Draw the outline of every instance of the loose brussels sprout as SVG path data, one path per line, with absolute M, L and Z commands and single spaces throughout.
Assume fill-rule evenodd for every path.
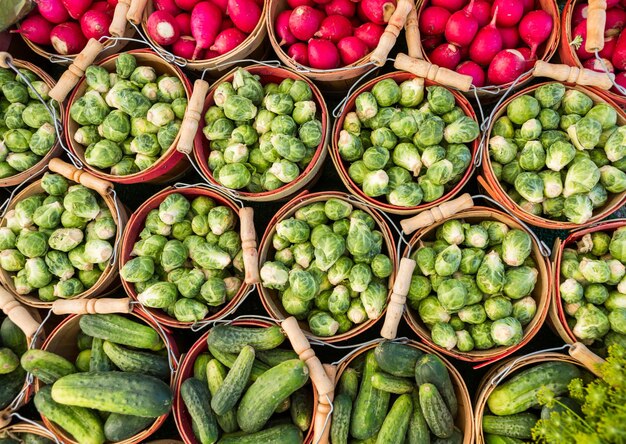
M 532 250 L 532 241 L 529 234 L 521 230 L 513 229 L 506 233 L 502 242 L 502 259 L 507 265 L 514 266 L 521 266 L 529 256 Z
M 411 207 L 419 205 L 423 198 L 423 192 L 420 186 L 414 182 L 402 183 L 396 187 L 389 193 L 388 198 L 389 202 L 394 205 L 406 207 Z
M 515 190 L 526 200 L 533 203 L 540 203 L 544 200 L 543 189 L 544 189 L 543 182 L 540 176 L 533 172 L 520 172 L 515 178 L 514 182 Z
M 521 323 L 515 317 L 504 317 L 506 318 L 499 319 L 493 322 L 491 326 L 491 335 L 495 344 L 503 346 L 512 346 L 521 342 L 523 335 L 523 331 Z
M 444 137 L 447 142 L 452 144 L 467 143 L 474 141 L 478 136 L 480 132 L 477 122 L 468 116 L 462 116 L 444 128 Z
M 454 312 L 459 310 L 467 303 L 467 289 L 460 281 L 453 279 L 449 279 L 442 282 L 441 283 L 436 290 L 438 299 L 442 306 L 449 312 Z
M 422 101 L 424 97 L 424 79 L 417 77 L 403 82 L 399 85 L 400 89 L 400 95 L 399 104 L 404 107 L 410 107 L 410 108 L 418 106 Z
M 586 115 L 590 111 L 593 106 L 593 100 L 585 94 L 579 91 L 572 89 L 570 89 L 565 92 L 562 102 L 563 111 L 567 114 L 578 114 L 582 116 Z
M 366 121 L 374 117 L 378 112 L 378 104 L 375 96 L 370 92 L 365 92 L 356 97 L 355 103 L 356 111 L 357 115 L 361 121 Z
M 442 239 L 451 245 L 458 245 L 462 244 L 465 240 L 465 233 L 462 222 L 457 219 L 452 219 L 443 223 L 437 230 L 436 235 L 438 239 Z
M 457 344 L 457 338 L 456 334 L 454 330 L 450 324 L 440 322 L 433 324 L 431 331 L 431 336 L 432 340 L 435 344 L 448 350 L 452 350 Z
M 512 100 L 507 107 L 507 116 L 514 124 L 521 125 L 527 121 L 535 118 L 539 115 L 540 109 L 540 104 L 537 99 L 528 95 L 522 95 Z
M 580 150 L 590 150 L 594 148 L 599 141 L 602 131 L 602 126 L 600 122 L 590 117 L 585 116 L 567 129 L 567 131 L 574 145 Z
M 541 86 L 535 90 L 534 96 L 539 102 L 542 108 L 551 108 L 555 107 L 559 105 L 563 99 L 566 92 L 565 88 L 562 84 L 554 82 L 556 83 L 549 83 Z
M 488 244 L 489 240 L 489 236 L 486 229 L 479 225 L 475 225 L 463 224 L 465 245 L 469 247 L 473 247 L 481 249 L 485 248 Z
M 626 190 L 626 173 L 614 167 L 609 165 L 605 165 L 599 169 L 600 175 L 600 182 L 605 189 L 609 192 L 614 193 L 621 193 Z
M 585 340 L 594 340 L 599 339 L 606 335 L 610 328 L 610 323 L 608 317 L 598 308 L 592 304 L 584 304 L 577 310 L 575 315 L 576 323 L 572 331 L 577 338 Z
M 505 271 L 503 262 L 497 252 L 493 251 L 486 255 L 477 272 L 476 281 L 479 289 L 486 294 L 496 294 L 501 291 L 505 283 Z
M 513 161 L 516 157 L 518 149 L 511 139 L 507 139 L 501 136 L 494 136 L 489 141 L 489 148 L 491 157 L 496 161 L 504 165 L 508 164 Z

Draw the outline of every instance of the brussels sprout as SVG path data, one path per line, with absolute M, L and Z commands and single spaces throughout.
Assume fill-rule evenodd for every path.
M 460 281 L 453 279 L 449 279 L 440 283 L 436 291 L 437 293 L 437 297 L 442 306 L 449 312 L 456 312 L 466 305 L 467 299 L 467 289 Z
M 339 235 L 343 237 L 347 236 L 347 235 L 349 231 L 350 223 L 349 219 L 342 219 L 334 222 L 332 228 L 334 233 Z
M 519 299 L 531 294 L 537 282 L 538 272 L 535 268 L 531 268 L 526 266 L 519 266 L 521 267 L 511 268 L 506 271 L 505 282 L 503 289 L 505 295 L 513 299 Z
M 24 268 L 26 260 L 25 256 L 19 251 L 15 249 L 5 249 L 0 252 L 0 267 L 7 271 L 14 272 L 22 270 Z
M 244 164 L 238 163 L 234 163 L 230 164 L 227 164 L 218 170 L 217 180 L 224 186 L 233 189 L 241 189 L 248 185 L 251 179 L 251 174 Z
M 312 333 L 317 336 L 326 337 L 334 336 L 337 332 L 339 328 L 339 323 L 333 319 L 331 315 L 325 312 L 317 312 L 308 318 L 308 323 Z
M 460 265 L 462 255 L 461 250 L 457 245 L 450 245 L 438 254 L 435 259 L 434 269 L 439 276 L 450 276 L 457 271 Z
M 526 200 L 533 203 L 540 203 L 544 200 L 543 189 L 544 188 L 542 179 L 539 175 L 533 172 L 520 172 L 515 178 L 514 182 L 515 190 Z
M 607 288 L 603 285 L 599 284 L 590 284 L 585 288 L 584 293 L 585 300 L 595 305 L 602 305 L 607 300 L 609 296 L 609 292 Z
M 381 315 L 386 304 L 387 296 L 387 290 L 386 286 L 378 282 L 372 281 L 365 290 L 360 294 L 360 298 L 369 319 L 378 319 Z
M 423 165 L 429 168 L 434 164 L 439 161 L 446 158 L 446 150 L 442 147 L 438 145 L 434 145 L 424 149 L 421 156 L 421 161 Z
M 160 259 L 160 263 L 166 273 L 183 266 L 187 258 L 188 251 L 181 241 L 175 239 L 173 240 L 169 240 L 163 247 Z
M 175 116 L 171 106 L 167 103 L 154 103 L 147 112 L 146 118 L 149 122 L 158 127 L 164 126 L 174 120 Z
M 539 112 L 538 118 L 542 128 L 545 130 L 554 130 L 559 128 L 560 116 L 558 112 L 552 109 L 548 108 L 544 108 Z
M 495 344 L 503 346 L 512 346 L 521 342 L 523 335 L 523 331 L 521 323 L 515 317 L 504 317 L 506 318 L 499 319 L 493 322 L 491 326 L 491 336 Z
M 35 224 L 41 228 L 53 229 L 57 227 L 60 223 L 63 210 L 63 206 L 58 202 L 53 202 L 55 203 L 45 204 L 39 207 L 34 211 L 32 219 Z
M 23 153 L 28 151 L 31 138 L 32 138 L 33 133 L 29 130 L 21 128 L 19 129 L 12 129 L 8 131 L 4 134 L 4 143 L 6 147 L 13 153 Z
M 278 115 L 291 115 L 294 110 L 294 101 L 290 95 L 286 94 L 279 93 L 277 94 L 270 94 L 265 97 L 264 101 L 264 105 L 266 109 Z M 247 119 L 232 119 L 235 120 L 249 120 Z M 248 118 L 254 118 L 254 114 L 253 116 Z M 226 113 L 226 114 L 228 118 L 228 113 Z M 226 105 L 225 110 L 226 112 Z
M 378 146 L 374 146 L 367 149 L 363 154 L 363 163 L 368 169 L 373 170 L 379 170 L 385 167 L 389 160 L 390 156 L 389 151 L 385 148 Z
M 424 323 L 428 325 L 433 325 L 438 322 L 447 323 L 450 319 L 450 315 L 441 304 L 438 299 L 432 296 L 430 296 L 420 301 L 418 309 L 419 316 Z
M 350 305 L 346 313 L 348 319 L 355 324 L 359 324 L 364 322 L 367 318 L 367 314 L 360 299 L 361 298 L 354 298 L 350 300 Z
M 423 275 L 428 276 L 432 274 L 436 273 L 435 267 L 435 263 L 437 255 L 432 247 L 420 247 L 415 254 L 414 260 L 416 261 L 417 266 Z
M 474 304 L 472 305 L 468 305 L 460 309 L 457 314 L 461 321 L 470 324 L 475 324 L 475 325 L 484 323 L 487 319 L 487 315 L 485 309 L 481 304 Z
M 594 148 L 599 141 L 602 131 L 601 123 L 594 119 L 589 117 L 584 117 L 568 128 L 567 131 L 574 145 L 580 150 L 590 150 Z
M 157 282 L 146 289 L 137 295 L 138 301 L 143 305 L 152 308 L 164 308 L 173 305 L 176 301 L 178 293 L 176 285 L 168 282 Z
M 212 306 L 220 306 L 226 302 L 226 286 L 224 280 L 216 277 L 209 277 L 206 281 L 201 287 L 200 292 L 200 297 L 207 305 Z
M 15 234 L 7 227 L 0 227 L 0 251 L 3 250 L 15 248 L 17 238 Z
M 563 210 L 563 213 L 570 222 L 582 224 L 589 220 L 593 214 L 593 204 L 588 196 L 580 194 L 576 194 L 565 199 Z
M 324 212 L 326 217 L 331 220 L 336 221 L 348 217 L 352 211 L 354 207 L 350 203 L 340 199 L 336 198 L 330 198 L 325 202 L 324 207 Z
M 479 289 L 486 294 L 496 294 L 501 291 L 505 283 L 505 274 L 504 265 L 497 252 L 493 251 L 486 255 L 477 272 L 476 281 Z
M 467 116 L 462 116 L 444 128 L 444 137 L 446 142 L 455 144 L 472 142 L 479 136 L 480 132 L 478 124 L 475 120 Z
M 509 299 L 501 296 L 496 296 L 486 300 L 484 304 L 484 308 L 487 315 L 490 320 L 495 321 L 509 316 L 512 314 L 513 308 L 512 304 Z
M 173 307 L 173 315 L 178 321 L 185 322 L 196 322 L 205 318 L 208 313 L 208 308 L 204 304 L 193 299 L 182 298 L 182 299 L 177 300 Z
M 457 337 L 455 332 L 453 328 L 450 324 L 438 322 L 432 326 L 431 332 L 431 339 L 435 344 L 448 350 L 452 350 L 457 344 Z
M 371 265 L 371 269 L 374 275 L 379 278 L 385 278 L 390 276 L 393 271 L 393 265 L 391 259 L 387 256 L 383 254 L 378 254 L 373 258 Z
M 413 136 L 417 130 L 417 124 L 411 113 L 403 111 L 399 111 L 394 114 L 389 123 L 389 127 L 398 138 L 409 138 Z
M 148 281 L 154 274 L 155 270 L 155 263 L 151 257 L 137 257 L 126 262 L 120 271 L 120 275 L 125 281 L 135 283 Z
M 44 123 L 48 123 L 52 124 L 52 118 L 49 111 L 44 104 L 37 102 L 32 102 L 27 105 L 22 114 L 22 118 L 25 124 L 30 127 L 34 129 L 41 127 Z
M 42 231 L 32 231 L 24 229 L 20 232 L 16 242 L 16 247 L 26 258 L 42 257 L 47 251 L 48 247 L 48 238 Z
M 611 330 L 617 333 L 622 334 L 626 334 L 626 309 L 615 309 L 608 314 L 608 318 L 611 328 Z
M 518 159 L 520 167 L 524 170 L 529 171 L 538 171 L 545 166 L 546 154 L 540 142 L 536 141 L 528 141 L 524 146 Z
M 314 253 L 315 249 L 310 242 L 305 242 L 307 243 L 298 244 L 294 246 L 292 250 L 296 264 L 297 264 L 304 268 L 308 268 L 311 264 L 314 258 Z
M 532 241 L 529 234 L 519 229 L 511 229 L 505 234 L 502 244 L 502 259 L 507 265 L 514 266 L 521 266 L 530 254 L 532 250 Z
M 436 234 L 437 239 L 442 239 L 451 245 L 459 245 L 463 243 L 465 239 L 465 234 L 462 222 L 457 219 L 451 219 L 446 221 L 437 229 Z
M 2 84 L 1 89 L 4 96 L 10 103 L 14 103 L 18 102 L 23 103 L 27 103 L 29 98 L 28 90 L 26 86 L 16 81 L 9 81 Z
M 617 162 L 626 157 L 626 126 L 621 126 L 615 131 L 614 131 L 605 143 L 604 150 L 608 159 L 612 162 Z
M 312 227 L 327 223 L 328 219 L 325 210 L 325 203 L 321 202 L 317 202 L 312 204 L 307 205 L 299 209 L 295 213 L 295 218 L 306 222 Z M 276 249 L 282 249 L 275 246 Z
M 85 250 L 83 256 L 86 261 L 90 263 L 96 264 L 103 263 L 109 260 L 113 253 L 113 248 L 110 243 L 104 240 L 96 239 L 89 239 L 85 244 Z
M 600 173 L 600 182 L 607 191 L 611 193 L 621 193 L 626 190 L 626 173 L 610 165 L 606 165 L 599 169 Z
M 462 250 L 462 255 L 461 262 L 459 268 L 460 271 L 465 274 L 476 274 L 485 255 L 485 251 L 475 248 L 466 248 Z
M 374 117 L 378 112 L 378 104 L 375 96 L 370 92 L 365 92 L 358 95 L 355 101 L 355 106 L 357 115 L 362 122 L 370 119 Z
M 429 146 L 436 145 L 442 141 L 444 133 L 444 128 L 445 124 L 442 119 L 436 116 L 428 116 L 419 126 L 419 130 L 412 139 L 413 143 L 419 148 L 424 149 Z
M 6 131 L 6 128 L 11 129 L 17 129 L 25 127 L 26 125 L 23 120 L 22 115 L 26 107 L 23 103 L 14 103 L 9 106 L 4 113 L 4 124 L 7 127 L 3 129 L 3 135 Z M 83 114 L 84 110 L 84 103 L 76 104 L 78 101 L 70 109 L 70 114 L 73 119 L 75 115 L 84 120 Z M 89 123 L 85 120 L 85 124 Z
M 85 79 L 88 86 L 94 90 L 100 93 L 105 93 L 111 88 L 110 81 L 109 72 L 101 66 L 92 65 L 86 68 L 85 75 Z
M 328 307 L 330 311 L 333 315 L 346 314 L 350 306 L 351 300 L 349 291 L 346 287 L 342 285 L 337 285 L 332 291 L 328 301 Z
M 51 233 L 50 237 L 48 239 L 48 243 L 51 248 L 59 251 L 68 252 L 78 246 L 82 241 L 84 236 L 83 231 L 77 228 L 59 228 Z
M 623 279 L 626 274 L 626 266 L 616 259 L 612 259 L 607 261 L 608 266 L 609 264 L 610 276 L 606 284 L 613 285 L 618 285 Z
M 565 88 L 562 84 L 554 82 L 543 85 L 536 89 L 534 95 L 535 97 L 543 108 L 552 108 L 558 106 L 563 98 L 566 92 Z
M 438 86 L 431 86 L 426 88 L 427 92 L 428 92 L 427 97 L 428 104 L 433 113 L 440 115 L 444 114 L 452 110 L 455 105 L 455 99 L 451 92 L 446 88 Z
M 510 163 L 516 158 L 517 152 L 517 147 L 513 141 L 500 136 L 495 136 L 497 137 L 492 137 L 489 141 L 490 156 L 494 160 L 505 165 Z
M 353 265 L 353 261 L 347 256 L 343 256 L 338 259 L 335 262 L 328 270 L 328 279 L 332 285 L 337 285 L 348 278 L 350 274 L 350 271 Z
M 429 279 L 423 276 L 413 275 L 411 279 L 409 290 L 407 297 L 407 301 L 410 307 L 417 310 L 420 302 L 429 296 L 431 291 L 431 285 Z
M 528 95 L 522 95 L 512 100 L 507 107 L 507 117 L 515 124 L 522 125 L 527 121 L 535 118 L 539 115 L 540 109 L 540 104 L 537 99 Z
M 579 269 L 582 275 L 587 282 L 592 283 L 604 283 L 608 281 L 610 277 L 610 270 L 608 264 L 603 260 L 595 260 L 584 257 L 580 262 Z
M 299 243 L 307 241 L 310 235 L 310 230 L 308 225 L 306 222 L 292 218 L 291 218 L 280 221 L 276 226 L 277 234 L 293 243 Z
M 413 173 L 414 176 L 418 176 L 422 166 L 421 157 L 417 148 L 412 143 L 399 143 L 393 151 L 392 158 L 393 163 L 398 166 L 404 168 Z
M 350 272 L 349 277 L 350 286 L 351 290 L 359 293 L 365 291 L 372 279 L 372 272 L 370 267 L 366 264 L 355 264 L 352 268 Z
M 489 236 L 487 230 L 481 226 L 477 225 L 463 224 L 464 236 L 465 241 L 464 244 L 469 247 L 479 248 L 480 249 L 486 248 L 489 242 Z
M 189 249 L 190 258 L 195 261 L 201 268 L 211 270 L 224 270 L 231 262 L 231 258 L 229 254 L 215 245 L 211 245 L 207 243 L 197 245 L 194 249 Z
M 418 106 L 422 101 L 424 97 L 424 81 L 422 78 L 416 77 L 414 78 L 403 82 L 399 85 L 400 89 L 400 93 L 399 104 L 404 107 L 412 108 Z
M 330 232 L 323 236 L 313 244 L 315 247 L 315 263 L 322 271 L 326 271 L 344 254 L 346 247 L 346 243 L 342 237 L 334 233 Z
M 354 135 L 359 135 L 361 131 L 361 122 L 358 117 L 355 111 L 346 114 L 343 124 L 342 129 L 345 130 Z
M 59 281 L 54 287 L 53 295 L 58 298 L 62 298 L 66 299 L 76 296 L 84 291 L 84 286 L 80 280 L 76 278 L 72 278 L 64 281 Z
M 45 156 L 55 144 L 56 140 L 56 134 L 55 129 L 52 125 L 48 123 L 44 123 L 31 137 L 29 141 L 29 147 L 33 153 L 39 156 Z
M 388 194 L 388 201 L 393 205 L 407 207 L 411 207 L 419 205 L 423 198 L 423 194 L 422 190 L 418 184 L 414 182 L 407 182 L 399 185 Z
M 384 107 L 391 106 L 395 104 L 400 100 L 401 96 L 401 89 L 393 79 L 384 79 L 384 80 L 377 82 L 372 89 L 372 92 L 371 92 L 379 106 Z
M 176 99 L 185 97 L 186 95 L 185 89 L 183 84 L 179 78 L 174 76 L 162 76 L 157 79 L 158 93 L 158 101 L 170 103 Z
M 288 286 L 289 274 L 288 268 L 280 262 L 275 262 L 269 261 L 264 263 L 260 270 L 260 276 L 264 287 L 272 289 L 283 290 Z
M 585 94 L 579 91 L 572 89 L 570 89 L 565 92 L 562 102 L 562 106 L 564 114 L 577 114 L 583 116 L 587 114 L 593 106 L 593 100 Z
M 437 162 L 427 169 L 426 173 L 426 177 L 432 184 L 437 185 L 444 185 L 450 181 L 453 177 L 453 165 L 448 159 L 444 159 Z
M 378 170 L 369 172 L 364 178 L 362 188 L 365 194 L 371 197 L 377 197 L 388 193 L 388 188 L 389 178 L 387 174 L 384 170 Z
M 598 308 L 592 304 L 584 304 L 576 312 L 575 316 L 576 322 L 572 332 L 577 338 L 585 340 L 593 340 L 600 339 L 609 332 L 610 324 L 608 317 Z

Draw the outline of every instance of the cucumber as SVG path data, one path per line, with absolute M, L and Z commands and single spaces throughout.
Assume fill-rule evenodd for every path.
M 36 394 L 34 398 L 34 405 L 39 413 L 65 430 L 80 444 L 101 444 L 105 442 L 104 430 L 100 418 L 93 412 L 85 408 L 67 405 L 54 401 L 51 395 L 52 390 L 52 386 L 43 386 Z
M 230 370 L 228 372 L 223 382 L 216 392 L 211 401 L 211 407 L 217 415 L 222 415 L 234 408 L 241 396 L 249 379 L 250 374 L 255 356 L 255 350 L 250 346 L 244 346 L 238 356 Z
M 332 444 L 347 444 L 350 428 L 350 421 L 352 409 L 352 400 L 348 394 L 343 393 L 336 396 L 333 403 L 333 409 L 330 435 Z
M 451 413 L 442 397 L 434 384 L 428 383 L 424 383 L 419 388 L 419 400 L 423 415 L 432 433 L 439 438 L 448 438 L 452 436 L 454 429 L 454 422 Z
M 0 348 L 0 374 L 7 374 L 13 372 L 20 364 L 20 360 L 16 354 L 9 348 Z
M 448 408 L 454 419 L 458 410 L 458 404 L 456 396 L 448 370 L 445 364 L 438 356 L 430 354 L 426 354 L 419 359 L 415 369 L 415 379 L 418 387 L 425 383 L 430 383 L 434 385 L 445 401 Z
M 295 359 L 299 359 L 299 358 L 296 352 L 292 350 L 283 349 L 275 348 L 277 349 L 265 350 L 258 350 L 256 353 L 257 358 L 262 362 L 266 364 L 271 367 L 275 366 L 287 360 Z
M 499 435 L 491 434 L 485 434 L 484 438 L 486 444 L 524 444 L 524 441 L 519 439 Z
M 156 377 L 160 379 L 167 380 L 171 374 L 167 357 L 156 355 L 152 353 L 128 349 L 108 341 L 104 341 L 103 348 L 104 352 L 114 365 L 124 372 L 139 373 Z
M 294 392 L 291 396 L 290 414 L 293 423 L 305 433 L 310 428 L 312 420 L 313 410 L 313 399 L 311 391 L 311 388 L 306 386 Z
M 156 331 L 151 327 L 116 314 L 96 314 L 92 315 L 81 315 L 79 322 L 80 328 L 87 335 L 119 344 L 137 348 L 146 349 L 157 351 L 162 349 L 165 345 Z
M 214 358 L 216 359 L 226 367 L 231 368 L 236 360 L 237 356 L 236 354 L 224 353 L 213 347 L 209 345 L 209 349 Z M 250 380 L 255 381 L 265 372 L 271 368 L 262 362 L 255 359 L 252 368 L 250 375 Z
M 350 444 L 375 444 L 377 440 L 377 435 L 375 435 L 367 439 L 362 440 L 358 439 L 354 439 L 350 440 Z
M 184 403 L 190 415 L 194 434 L 201 444 L 211 444 L 216 442 L 219 436 L 219 429 L 214 415 L 210 407 L 210 403 L 211 397 L 207 386 L 204 382 L 194 378 L 189 378 L 181 383 L 180 393 Z
M 100 338 L 93 338 L 92 345 L 90 362 L 89 371 L 93 372 L 104 371 L 112 371 L 116 369 L 114 365 L 105 353 L 103 348 L 104 340 Z
M 0 409 L 4 409 L 17 397 L 25 383 L 26 373 L 22 367 L 18 365 L 18 368 L 12 372 L 4 375 L 0 375 Z
M 21 441 L 22 440 L 23 444 L 52 444 L 55 442 L 50 439 L 43 436 L 38 435 L 31 433 L 21 433 L 20 436 Z
M 358 439 L 366 439 L 375 435 L 379 430 L 385 418 L 388 408 L 390 398 L 390 394 L 377 389 L 372 386 L 371 380 L 373 375 L 378 369 L 378 365 L 375 358 L 374 351 L 367 352 L 360 388 L 357 396 L 354 402 L 351 418 L 350 429 L 351 436 Z
M 347 367 L 343 372 L 340 378 L 337 390 L 338 394 L 344 393 L 348 395 L 353 402 L 356 398 L 358 393 L 359 383 L 359 377 L 357 371 L 351 367 Z
M 416 363 L 423 354 L 420 350 L 405 344 L 387 341 L 383 341 L 376 346 L 374 353 L 379 367 L 386 372 L 392 375 L 402 377 L 414 377 Z
M 207 338 L 208 345 L 214 347 L 223 352 L 238 354 L 244 346 L 248 345 L 253 347 L 256 350 L 267 350 L 275 348 L 282 344 L 286 337 L 281 328 L 277 326 L 255 328 L 249 327 L 241 327 L 223 324 L 212 328 Z
M 569 363 L 556 361 L 543 363 L 518 373 L 505 382 L 494 389 L 486 401 L 491 412 L 496 415 L 510 415 L 525 411 L 529 408 L 538 405 L 537 394 L 542 387 L 546 387 L 553 392 L 556 397 L 567 393 L 567 387 L 571 380 L 581 376 L 581 371 L 576 365 Z
M 237 410 L 237 420 L 240 427 L 244 432 L 252 433 L 261 430 L 281 401 L 306 384 L 309 378 L 309 370 L 302 360 L 288 360 L 270 369 L 260 376 L 248 389 L 242 398 Z
M 93 348 L 92 347 L 93 337 L 87 335 L 81 331 L 79 331 L 77 335 L 77 346 L 80 351 Z
M 56 381 L 52 387 L 52 397 L 58 403 L 83 407 L 114 413 L 148 417 L 157 417 L 169 413 L 172 403 L 172 393 L 170 387 L 162 381 L 149 375 L 121 372 L 88 372 L 65 376 Z
M 207 381 L 207 365 L 209 361 L 213 359 L 213 357 L 210 353 L 206 352 L 198 355 L 194 362 L 193 377 L 202 381 Z
M 541 409 L 541 413 L 540 415 L 541 419 L 549 419 L 552 412 L 562 412 L 566 411 L 566 408 L 579 415 L 581 414 L 581 405 L 575 400 L 571 398 L 565 397 L 560 397 L 556 399 L 560 402 L 555 404 L 551 407 L 544 405 Z M 562 406 L 565 405 L 566 407 Z
M 17 440 L 9 437 L 0 437 L 0 444 L 21 444 L 20 441 Z
M 144 417 L 129 415 L 124 415 L 115 413 L 111 413 L 106 420 L 104 424 L 104 433 L 107 440 L 108 441 L 116 442 L 125 440 L 132 437 L 150 426 L 157 418 Z
M 503 416 L 488 415 L 484 415 L 482 419 L 482 425 L 484 433 L 501 435 L 524 440 L 532 438 L 532 429 L 535 425 L 538 419 L 534 414 L 527 412 Z
M 211 396 L 214 396 L 223 383 L 227 373 L 226 369 L 217 359 L 211 359 L 206 366 L 206 379 Z M 238 427 L 235 410 L 232 409 L 222 415 L 217 415 L 217 421 L 222 430 L 227 433 L 231 433 L 237 431 L 239 427 Z
M 428 444 L 430 441 L 430 431 L 423 414 L 419 400 L 419 394 L 417 390 L 412 391 L 413 410 L 407 433 L 407 437 L 406 444 Z
M 403 394 L 396 399 L 388 413 L 378 434 L 376 444 L 403 444 L 409 425 L 412 414 L 413 406 L 411 395 L 407 394 Z
M 383 372 L 375 372 L 371 381 L 374 388 L 390 393 L 397 394 L 404 394 L 411 393 L 414 388 L 414 384 L 410 381 L 404 378 L 390 375 Z
M 27 339 L 26 336 L 20 328 L 7 317 L 5 317 L 0 326 L 0 339 L 3 346 L 9 348 L 18 356 L 23 355 L 28 349 Z
M 81 351 L 77 356 L 75 363 L 76 368 L 80 372 L 86 372 L 90 370 L 91 350 L 87 349 Z
M 289 409 L 291 404 L 290 397 L 288 397 L 281 401 L 278 405 L 274 412 L 274 413 L 279 414 L 285 412 Z
M 432 444 L 462 444 L 463 442 L 463 435 L 459 429 L 455 428 L 452 435 L 448 438 L 437 438 L 432 441 Z
M 283 425 L 277 425 L 255 433 L 249 434 L 238 434 L 231 436 L 224 436 L 217 444 L 302 444 L 303 440 L 302 432 L 297 427 L 292 424 L 285 424 Z
M 53 353 L 37 349 L 31 349 L 22 355 L 20 363 L 27 372 L 31 373 L 45 384 L 51 384 L 60 378 L 69 374 L 76 373 L 77 369 L 72 363 L 63 357 Z

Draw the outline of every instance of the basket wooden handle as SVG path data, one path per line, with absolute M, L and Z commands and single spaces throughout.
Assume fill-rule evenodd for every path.
M 129 10 L 131 4 L 131 0 L 118 0 L 117 4 L 114 11 L 113 19 L 109 28 L 109 32 L 111 36 L 116 37 L 122 37 L 125 33 L 127 26 L 127 14 Z
M 327 394 L 327 397 L 319 398 L 318 403 L 313 422 L 313 429 L 314 435 L 312 443 L 329 444 L 329 437 L 332 419 L 329 415 L 331 410 L 330 401 L 334 400 L 334 388 L 331 393 Z M 334 381 L 337 373 L 337 367 L 329 364 L 323 364 L 323 368 L 327 376 L 330 380 Z
M 13 61 L 13 57 L 7 52 L 0 52 L 0 67 L 5 69 L 9 69 L 10 65 Z
M 397 272 L 390 299 L 386 312 L 384 324 L 381 331 L 381 336 L 387 339 L 396 339 L 398 326 L 403 314 L 404 308 L 406 304 L 406 297 L 409 291 L 412 275 L 416 265 L 414 260 L 407 258 L 402 258 Z
M 370 59 L 376 66 L 383 66 L 385 63 L 390 52 L 395 44 L 400 32 L 404 27 L 407 21 L 408 15 L 414 7 L 412 0 L 399 0 L 392 15 L 390 17 L 384 32 L 381 37 L 377 46 L 371 54 Z
M 400 223 L 404 232 L 408 234 L 412 233 L 420 228 L 426 227 L 451 216 L 463 210 L 471 208 L 475 205 L 474 204 L 472 197 L 469 193 L 465 193 L 457 198 L 444 203 L 438 206 L 422 212 L 410 218 L 402 220 Z
M 60 174 L 68 179 L 81 184 L 97 192 L 102 195 L 107 195 L 113 187 L 112 183 L 96 177 L 89 173 L 83 170 L 75 168 L 74 166 L 63 161 L 58 158 L 55 158 L 49 161 L 49 170 Z
M 400 52 L 396 57 L 394 65 L 395 69 L 403 70 L 438 83 L 444 85 L 452 87 L 465 92 L 469 91 L 473 80 L 471 76 L 459 74 L 446 68 L 442 68 L 427 61 L 410 57 Z
M 603 50 L 604 45 L 604 33 L 606 21 L 606 14 L 607 4 L 606 0 L 589 0 L 587 11 L 587 29 L 585 45 L 585 51 L 592 53 Z
M 34 319 L 24 306 L 14 299 L 13 295 L 8 292 L 5 288 L 0 287 L 0 308 L 10 320 L 20 328 L 28 338 L 32 338 L 39 327 L 40 324 L 36 321 Z
M 569 349 L 570 356 L 582 364 L 590 371 L 599 377 L 602 377 L 600 369 L 600 366 L 605 363 L 605 360 L 595 354 L 591 351 L 583 344 L 579 342 L 575 342 Z
M 78 54 L 72 63 L 62 75 L 57 83 L 49 92 L 49 96 L 60 103 L 64 102 L 67 96 L 80 80 L 88 66 L 92 64 L 104 47 L 98 40 L 92 38 L 88 42 L 84 49 Z
M 179 133 L 180 135 L 176 150 L 188 155 L 193 151 L 193 144 L 198 128 L 200 119 L 202 118 L 202 112 L 204 105 L 205 98 L 209 88 L 208 82 L 199 79 L 194 82 L 193 91 L 185 112 Z
M 240 224 L 240 234 L 242 246 L 242 252 L 244 264 L 245 278 L 245 284 L 258 284 L 260 282 L 256 233 L 254 223 L 254 210 L 250 207 L 245 207 L 239 210 Z
M 131 0 L 130 8 L 127 14 L 127 20 L 136 25 L 140 24 L 142 20 L 143 14 L 147 4 L 147 0 Z
M 4 411 L 0 411 L 0 429 L 2 429 L 8 426 L 11 422 L 12 417 L 10 415 L 10 411 L 7 407 Z
M 310 373 L 310 377 L 316 388 L 320 399 L 325 398 L 328 394 L 333 392 L 334 388 L 334 383 L 326 374 L 319 359 L 315 354 L 311 347 L 309 342 L 301 330 L 296 318 L 292 316 L 282 321 L 281 327 L 285 332 L 291 343 L 294 350 L 299 356 L 300 359 L 306 363 Z
M 123 313 L 128 313 L 132 312 L 131 300 L 128 298 L 112 298 L 90 299 L 82 299 L 66 300 L 60 299 L 53 302 L 52 307 L 53 313 L 58 315 L 71 314 L 100 314 Z
M 407 44 L 409 57 L 420 59 L 422 59 L 423 55 L 421 49 L 421 40 L 418 23 L 417 9 L 413 3 L 413 7 L 407 17 L 405 28 L 405 36 Z
M 551 64 L 540 60 L 535 63 L 533 74 L 534 77 L 547 77 L 559 81 L 585 86 L 591 86 L 606 90 L 611 89 L 613 85 L 611 75 L 614 79 L 614 74 L 609 74 L 602 72 L 597 72 L 589 69 L 576 67 L 571 67 L 564 64 Z

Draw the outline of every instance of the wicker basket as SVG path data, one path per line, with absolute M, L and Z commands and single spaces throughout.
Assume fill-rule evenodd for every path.
M 46 439 L 54 441 L 55 439 L 54 435 L 50 431 L 46 430 L 42 424 L 38 423 L 39 425 L 38 427 L 34 425 L 22 422 L 10 425 L 0 430 L 0 439 L 5 438 L 10 438 L 14 439 L 19 442 L 21 442 L 16 435 L 19 434 L 26 433 L 33 434 Z
M 577 224 L 565 221 L 557 221 L 533 215 L 523 210 L 518 204 L 514 202 L 504 190 L 495 175 L 492 166 L 488 146 L 493 124 L 498 118 L 506 113 L 506 108 L 511 101 L 520 96 L 535 91 L 538 87 L 547 84 L 543 83 L 531 86 L 515 94 L 502 103 L 493 116 L 491 124 L 485 135 L 485 148 L 482 153 L 482 165 L 484 178 L 479 176 L 478 181 L 488 194 L 505 207 L 509 211 L 524 221 L 532 225 L 548 229 L 571 230 L 591 225 L 607 217 L 622 207 L 626 201 L 626 192 L 610 195 L 605 205 L 597 209 L 589 220 L 583 224 Z M 617 125 L 626 125 L 626 113 L 609 100 L 602 96 L 597 90 L 584 87 L 567 84 L 566 88 L 577 90 L 587 95 L 597 103 L 607 103 L 617 109 Z

